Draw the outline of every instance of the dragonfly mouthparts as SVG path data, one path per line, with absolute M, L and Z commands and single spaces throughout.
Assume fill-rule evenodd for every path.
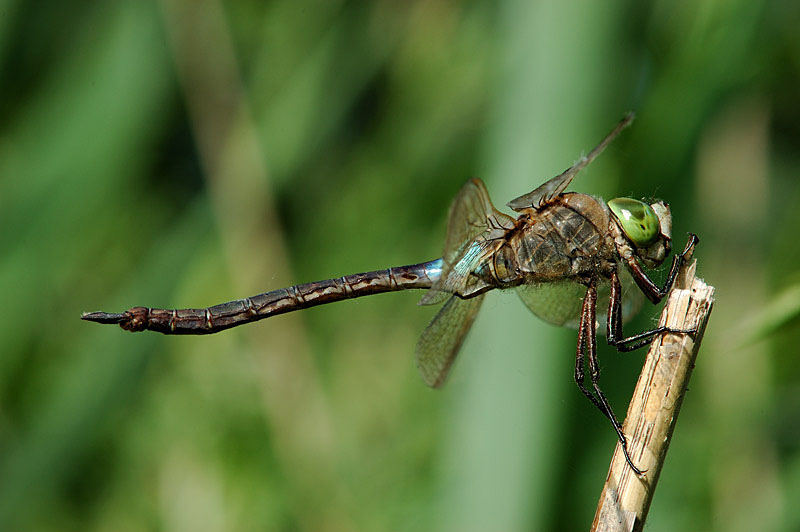
M 124 313 L 89 312 L 91 313 L 84 312 L 81 316 L 81 319 L 94 322 L 106 324 L 116 324 L 120 323 L 126 319 L 126 314 Z

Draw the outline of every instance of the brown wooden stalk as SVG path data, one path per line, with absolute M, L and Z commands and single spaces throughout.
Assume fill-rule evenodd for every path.
M 637 477 L 625 461 L 621 445 L 617 444 L 592 526 L 591 532 L 639 531 L 643 528 L 669 445 L 713 303 L 714 289 L 695 276 L 696 261 L 680 272 L 662 313 L 659 324 L 678 330 L 698 329 L 696 335 L 665 333 L 656 338 L 650 348 L 626 416 L 624 431 L 628 438 L 628 449 L 635 463 L 646 472 Z

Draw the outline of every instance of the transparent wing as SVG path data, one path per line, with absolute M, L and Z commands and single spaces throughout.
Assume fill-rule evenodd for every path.
M 618 268 L 618 274 L 622 290 L 622 322 L 626 323 L 641 310 L 645 299 L 644 294 L 636 284 L 627 268 L 621 265 Z M 609 301 L 610 295 L 610 285 L 606 284 L 606 291 L 598 291 L 598 296 L 598 301 Z M 607 304 L 603 314 L 603 320 L 607 314 Z M 604 296 L 603 300 L 599 299 Z
M 447 233 L 443 255 L 445 262 L 452 264 L 456 262 L 467 244 L 471 242 L 474 238 L 490 229 L 503 230 L 512 228 L 515 220 L 509 216 L 498 211 L 494 207 L 484 184 L 480 179 L 473 178 L 463 185 L 454 199 L 449 210 Z
M 588 164 L 587 157 L 582 157 L 577 164 L 569 168 L 569 169 L 548 181 L 536 189 L 507 203 L 508 207 L 518 212 L 527 209 L 532 208 L 537 209 L 551 201 L 555 197 L 563 192 L 577 173 Z
M 586 293 L 586 287 L 577 282 L 565 281 L 532 284 L 517 286 L 517 292 L 520 298 L 531 311 L 540 318 L 554 325 L 576 329 L 579 325 L 583 299 Z M 629 272 L 623 267 L 619 267 L 618 271 L 623 293 L 622 306 L 622 315 L 623 323 L 627 321 L 639 311 L 644 300 L 644 296 L 639 288 L 635 284 Z M 610 283 L 601 281 L 598 285 L 597 319 L 601 324 L 605 323 L 610 299 Z
M 484 296 L 480 295 L 469 299 L 462 299 L 457 296 L 451 296 L 430 323 L 420 337 L 416 349 L 416 357 L 417 365 L 424 381 L 430 386 L 438 388 L 443 384 L 466 336 L 473 323 L 482 303 Z
M 518 295 L 529 309 L 540 318 L 554 325 L 568 327 L 577 329 L 579 323 L 583 300 L 586 293 L 587 288 L 579 283 L 568 281 L 551 282 L 522 285 L 516 288 Z
M 470 274 L 478 264 L 488 241 L 495 237 L 504 235 L 505 231 L 514 227 L 514 218 L 495 210 L 484 184 L 481 180 L 473 178 L 463 185 L 454 199 L 449 210 L 447 232 L 443 254 L 443 263 L 441 277 L 423 298 L 420 304 L 424 305 L 440 303 L 457 290 L 464 287 Z
M 545 183 L 533 191 L 508 202 L 507 206 L 518 212 L 530 208 L 537 209 L 551 201 L 565 190 L 577 173 L 594 160 L 619 133 L 633 121 L 634 113 L 628 113 L 606 137 L 587 155 L 582 157 L 570 168 Z

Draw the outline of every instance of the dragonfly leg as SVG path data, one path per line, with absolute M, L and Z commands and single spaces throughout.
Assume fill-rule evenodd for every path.
M 649 277 L 644 271 L 635 257 L 630 257 L 627 262 L 635 282 L 648 298 L 655 304 L 659 303 L 667 294 L 670 290 L 674 282 L 679 270 L 687 256 L 699 241 L 699 239 L 694 233 L 689 233 L 690 237 L 683 252 L 673 257 L 672 264 L 666 281 L 664 287 L 658 287 Z
M 661 326 L 654 329 L 630 336 L 626 338 L 623 333 L 622 326 L 622 314 L 621 310 L 622 294 L 621 285 L 616 270 L 611 275 L 610 286 L 611 284 L 609 307 L 607 318 L 607 343 L 621 352 L 629 352 L 649 344 L 653 341 L 656 335 L 666 332 L 673 333 L 695 334 L 697 329 L 687 330 L 673 329 L 665 326 Z
M 635 466 L 629 454 L 627 446 L 627 440 L 620 424 L 599 385 L 599 379 L 600 373 L 596 350 L 596 308 L 597 296 L 596 283 L 592 282 L 589 286 L 583 303 L 576 356 L 575 380 L 582 393 L 611 421 L 620 442 L 626 462 L 638 476 L 645 472 Z M 585 385 L 584 358 L 587 358 L 589 367 L 592 385 L 594 392 L 589 391 Z
M 583 305 L 578 335 L 578 341 L 576 353 L 576 361 L 574 379 L 581 392 L 607 417 L 609 417 L 608 411 L 605 407 L 585 385 L 584 361 L 588 344 L 594 341 L 590 339 L 591 334 L 587 333 L 587 302 L 589 298 L 588 292 Z

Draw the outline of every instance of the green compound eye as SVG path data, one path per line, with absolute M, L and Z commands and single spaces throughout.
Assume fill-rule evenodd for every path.
M 654 242 L 658 236 L 659 232 L 659 219 L 651 207 L 646 203 L 630 198 L 615 198 L 608 202 L 608 206 L 616 217 L 627 237 L 638 247 L 645 247 Z

